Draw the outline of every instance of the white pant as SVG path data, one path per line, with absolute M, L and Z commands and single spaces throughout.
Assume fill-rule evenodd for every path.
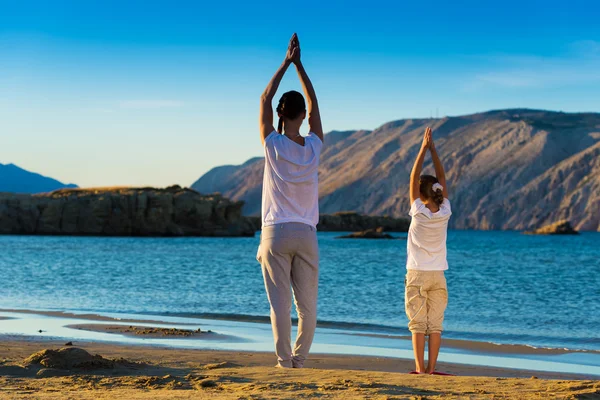
M 260 247 L 257 254 L 257 260 L 261 263 L 267 295 L 271 306 L 271 320 L 278 364 L 283 367 L 292 367 L 301 368 L 308 355 L 314 336 L 316 325 L 316 316 L 318 285 L 319 258 L 316 231 L 314 227 L 300 223 L 283 223 L 262 228 Z M 291 346 L 291 303 L 292 289 L 298 315 L 298 332 L 293 352 Z

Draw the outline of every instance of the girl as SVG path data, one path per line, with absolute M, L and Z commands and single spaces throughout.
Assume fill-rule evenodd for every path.
M 412 170 L 410 180 L 410 194 L 411 208 L 409 214 L 412 218 L 407 239 L 407 273 L 405 283 L 405 309 L 409 322 L 408 327 L 412 334 L 412 340 L 416 369 L 413 374 L 423 373 L 445 375 L 434 371 L 441 343 L 442 324 L 448 296 L 444 271 L 448 269 L 446 257 L 446 242 L 448 221 L 452 213 L 448 193 L 444 170 L 434 145 L 431 129 L 427 126 L 421 148 Z M 420 176 L 425 156 L 429 149 L 435 169 L 436 177 L 425 175 Z M 429 359 L 426 368 L 424 361 L 425 336 L 429 336 Z
M 318 198 L 318 169 L 323 140 L 323 132 L 316 95 L 300 59 L 300 48 L 298 38 L 295 33 L 291 38 L 285 60 L 271 80 L 261 97 L 260 112 L 260 132 L 265 154 L 265 163 L 262 198 L 262 227 L 261 240 L 256 259 L 261 263 L 266 291 L 271 307 L 271 320 L 278 366 L 285 368 L 301 368 L 308 355 L 315 333 L 319 261 L 316 228 L 319 219 Z M 272 100 L 283 76 L 291 63 L 295 66 L 308 102 L 308 114 L 309 134 L 305 136 L 300 135 L 300 128 L 307 114 L 304 97 L 299 92 L 291 91 L 283 94 L 276 109 L 279 118 L 278 129 L 274 130 Z M 293 291 L 298 317 L 298 332 L 293 350 L 291 346 L 291 286 Z

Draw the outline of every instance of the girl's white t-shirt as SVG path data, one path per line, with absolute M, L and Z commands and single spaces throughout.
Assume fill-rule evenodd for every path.
M 274 130 L 265 140 L 265 163 L 262 198 L 262 227 L 289 222 L 300 222 L 316 228 L 319 218 L 318 195 L 318 169 L 321 151 L 323 143 L 317 135 L 312 133 L 305 137 L 305 146 L 301 145 Z
M 444 198 L 437 213 L 432 213 L 420 199 L 416 199 L 412 205 L 409 214 L 412 218 L 407 239 L 407 269 L 427 271 L 439 271 L 448 269 L 446 245 L 448 222 L 452 213 L 449 199 Z

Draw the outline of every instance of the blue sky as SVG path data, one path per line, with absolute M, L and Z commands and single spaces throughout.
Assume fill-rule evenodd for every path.
M 213 166 L 239 163 L 262 153 L 257 128 L 258 97 L 284 57 L 288 39 L 295 30 L 299 34 L 305 65 L 319 96 L 325 130 L 372 129 L 393 119 L 439 115 L 457 115 L 502 108 L 525 107 L 567 111 L 600 111 L 600 5 L 593 1 L 413 2 L 251 2 L 31 1 L 2 3 L 0 25 L 0 160 L 83 186 L 190 184 Z M 281 85 L 281 90 L 300 89 L 292 69 Z

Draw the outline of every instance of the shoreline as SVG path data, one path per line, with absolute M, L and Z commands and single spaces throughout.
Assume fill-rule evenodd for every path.
M 582 375 L 503 369 L 453 364 L 440 362 L 437 370 L 458 375 L 452 376 L 411 375 L 407 373 L 414 366 L 413 361 L 386 357 L 372 357 L 313 353 L 302 369 L 275 369 L 275 356 L 271 352 L 225 351 L 174 348 L 152 345 L 130 345 L 93 342 L 78 342 L 68 350 L 75 352 L 86 351 L 88 355 L 105 361 L 101 367 L 69 367 L 32 365 L 30 360 L 45 349 L 60 349 L 65 345 L 62 341 L 20 337 L 2 341 L 0 345 L 0 398 L 54 398 L 62 394 L 84 399 L 136 398 L 144 399 L 181 398 L 259 399 L 306 398 L 321 397 L 339 399 L 438 397 L 486 399 L 496 396 L 507 398 L 534 399 L 542 395 L 564 398 L 592 398 L 600 393 L 600 380 Z
M 272 335 L 270 324 L 257 322 L 149 315 L 139 315 L 108 313 L 100 314 L 53 311 L 19 310 L 0 310 L 0 317 L 10 317 L 0 325 L 0 337 L 10 340 L 23 339 L 28 341 L 90 343 L 113 345 L 134 345 L 208 351 L 218 350 L 222 351 L 261 352 L 268 354 L 273 351 Z M 448 365 L 474 366 L 478 368 L 519 371 L 535 371 L 539 374 L 555 373 L 559 376 L 600 377 L 600 352 L 592 351 L 579 352 L 562 349 L 539 349 L 528 346 L 500 344 L 452 339 L 444 339 L 439 361 Z M 412 345 L 409 336 L 380 334 L 362 330 L 355 331 L 318 327 L 311 354 L 326 354 L 333 356 L 390 358 L 400 362 L 412 361 Z
M 185 322 L 184 320 L 237 322 L 254 324 L 269 325 L 270 321 L 269 317 L 231 314 L 232 315 L 207 313 L 199 314 L 180 313 L 164 314 L 146 314 L 138 315 L 134 318 L 122 317 L 115 317 L 110 315 L 131 315 L 112 312 L 79 312 L 69 311 L 18 309 L 11 308 L 5 309 L 0 308 L 0 314 L 5 313 L 36 315 L 61 319 L 67 319 L 82 320 L 94 322 L 113 322 L 117 324 L 154 324 L 199 327 L 199 322 Z M 501 343 L 490 341 L 451 338 L 443 337 L 445 345 L 452 348 L 468 350 L 472 349 L 482 353 L 556 355 L 574 353 L 600 354 L 600 350 L 574 349 L 558 347 L 541 347 L 524 344 Z M 370 338 L 410 341 L 412 337 L 408 334 L 397 333 L 399 334 L 387 333 L 392 330 L 403 330 L 399 328 L 360 323 L 318 321 L 317 328 L 333 331 L 340 335 L 359 336 Z M 75 323 L 64 327 L 95 332 L 107 331 L 101 328 L 101 324 L 85 324 Z M 8 317 L 0 315 L 0 320 L 14 320 L 16 317 Z M 297 319 L 292 317 L 293 325 L 297 327 Z M 88 325 L 84 329 L 83 325 Z
M 69 347 L 86 349 L 93 354 L 97 353 L 106 356 L 122 355 L 137 362 L 142 362 L 145 357 L 151 357 L 153 352 L 162 357 L 170 354 L 170 357 L 193 358 L 203 359 L 208 357 L 217 362 L 219 358 L 235 359 L 239 356 L 246 358 L 253 358 L 252 366 L 262 366 L 276 369 L 276 357 L 274 352 L 257 351 L 236 351 L 183 348 L 185 349 L 147 343 L 130 344 L 100 342 L 96 341 L 78 341 L 66 347 L 64 341 L 55 338 L 44 340 L 34 337 L 5 337 L 0 346 L 0 359 L 6 361 L 0 363 L 0 367 L 8 364 L 6 360 L 10 359 L 12 353 L 20 356 L 28 351 L 33 353 L 42 349 L 57 349 Z M 350 371 L 361 371 L 384 372 L 407 374 L 414 369 L 414 361 L 410 359 L 399 359 L 394 357 L 315 353 L 311 353 L 305 363 L 305 369 L 332 369 Z M 575 374 L 505 368 L 499 368 L 476 365 L 469 365 L 444 362 L 438 362 L 436 370 L 451 373 L 457 376 L 468 377 L 527 378 L 534 376 L 536 379 L 557 380 L 597 380 L 600 384 L 600 377 L 583 374 Z
M 452 348 L 476 351 L 477 352 L 497 354 L 507 354 L 524 355 L 528 354 L 535 355 L 557 355 L 575 353 L 585 353 L 600 354 L 600 351 L 558 348 L 538 347 L 520 344 L 508 344 L 470 340 L 443 338 L 444 346 Z M 413 339 L 409 336 L 403 336 L 357 333 L 356 335 L 360 336 L 386 338 L 394 340 L 403 340 L 410 341 Z

